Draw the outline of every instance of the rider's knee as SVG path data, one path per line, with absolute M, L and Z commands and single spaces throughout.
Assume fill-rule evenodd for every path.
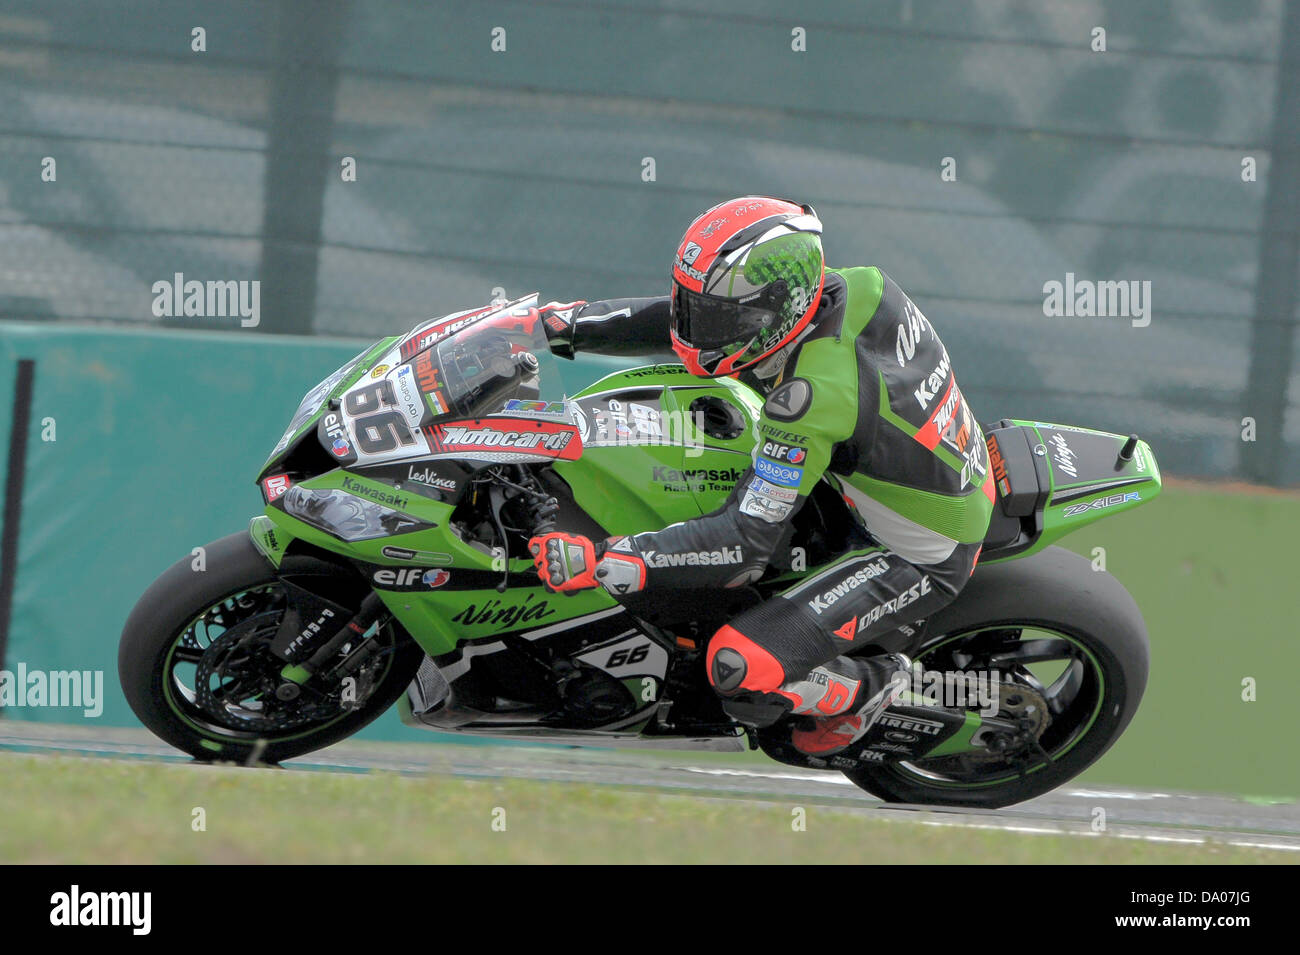
M 743 691 L 766 693 L 775 692 L 786 680 L 786 675 L 780 663 L 773 654 L 731 626 L 725 625 L 710 639 L 706 659 L 706 665 L 709 682 L 720 695 L 730 696 Z

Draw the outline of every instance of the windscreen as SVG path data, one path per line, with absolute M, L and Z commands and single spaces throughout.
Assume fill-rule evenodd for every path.
M 322 416 L 319 427 L 321 444 L 344 465 L 367 465 L 434 454 L 443 455 L 472 446 L 469 441 L 517 442 L 522 439 L 476 432 L 464 441 L 451 440 L 447 433 L 452 424 L 495 415 L 547 419 L 554 424 L 542 429 L 548 434 L 561 426 L 569 427 L 560 378 L 549 350 L 545 330 L 530 297 L 498 307 L 456 313 L 418 327 L 344 395 L 336 410 Z

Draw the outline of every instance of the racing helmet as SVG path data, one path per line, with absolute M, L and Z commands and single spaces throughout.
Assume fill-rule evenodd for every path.
M 796 339 L 805 329 L 819 306 L 824 284 L 825 269 L 821 241 L 822 224 L 811 207 L 772 197 L 746 196 L 718 204 L 697 218 L 683 236 L 673 263 L 670 307 L 672 347 L 688 370 L 696 375 L 709 378 L 731 375 L 759 363 Z

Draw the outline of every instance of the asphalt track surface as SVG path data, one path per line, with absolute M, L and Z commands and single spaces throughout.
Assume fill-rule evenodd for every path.
M 1105 810 L 1106 836 L 1187 845 L 1230 845 L 1296 852 L 1300 863 L 1300 803 L 1257 800 L 1215 794 L 1142 790 L 1069 783 L 1048 795 L 1002 810 L 947 809 L 884 804 L 864 793 L 839 774 L 804 771 L 774 763 L 743 761 L 710 753 L 565 748 L 541 746 L 464 745 L 438 742 L 402 744 L 349 741 L 283 764 L 287 770 L 303 772 L 365 772 L 375 770 L 418 776 L 440 775 L 468 779 L 514 778 L 698 795 L 703 797 L 787 805 L 822 806 L 895 821 L 1034 834 L 1099 836 L 1092 826 L 1098 806 Z M 188 763 L 191 759 L 142 729 L 67 726 L 0 720 L 0 751 Z

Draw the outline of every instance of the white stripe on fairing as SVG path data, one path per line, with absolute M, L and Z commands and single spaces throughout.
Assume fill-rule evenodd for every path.
M 846 481 L 842 481 L 841 486 L 866 525 L 871 535 L 907 561 L 919 565 L 940 564 L 956 550 L 957 541 L 911 520 L 882 504 Z
M 475 657 L 499 651 L 506 646 L 501 640 L 488 643 L 467 644 L 463 647 L 461 657 L 454 663 L 438 668 L 443 677 L 449 684 L 469 671 L 469 661 Z M 624 612 L 622 605 L 572 619 L 540 629 L 519 634 L 525 639 L 532 641 L 557 632 Z

